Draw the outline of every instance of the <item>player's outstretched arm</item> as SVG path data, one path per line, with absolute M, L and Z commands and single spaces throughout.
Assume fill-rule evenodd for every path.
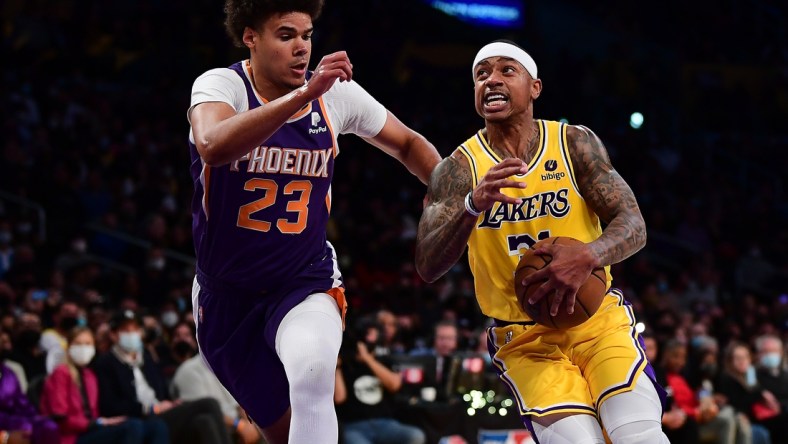
M 375 136 L 364 140 L 380 149 L 398 160 L 407 167 L 410 172 L 421 180 L 423 184 L 428 184 L 432 172 L 441 159 L 435 147 L 421 135 L 408 127 L 389 111 L 387 115 L 386 122 L 380 132 Z
M 579 190 L 590 207 L 607 225 L 600 237 L 588 245 L 597 261 L 593 266 L 603 266 L 621 262 L 641 249 L 646 243 L 646 227 L 635 197 L 630 187 L 613 167 L 603 143 L 591 130 L 582 126 L 568 126 L 567 135 L 571 158 Z
M 434 282 L 443 275 L 458 261 L 465 249 L 476 219 L 465 210 L 464 201 L 465 196 L 473 187 L 469 164 L 462 154 L 455 151 L 452 155 L 441 161 L 433 171 L 428 186 L 426 205 L 419 224 L 416 247 L 416 268 L 422 278 L 428 282 Z
M 303 86 L 258 108 L 237 114 L 229 104 L 221 102 L 206 102 L 195 106 L 190 115 L 195 143 L 198 151 L 204 162 L 212 166 L 220 166 L 240 158 L 267 139 L 275 132 L 292 116 L 308 103 L 323 95 L 338 80 L 346 81 L 352 79 L 352 67 L 345 51 L 340 51 L 324 57 L 316 68 L 310 81 Z

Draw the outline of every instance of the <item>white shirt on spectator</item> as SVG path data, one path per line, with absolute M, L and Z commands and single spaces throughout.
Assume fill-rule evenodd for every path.
M 179 366 L 174 375 L 171 390 L 174 399 L 189 401 L 209 397 L 218 401 L 224 415 L 234 420 L 238 418 L 238 404 L 232 396 L 222 385 L 204 362 L 202 356 L 198 354 L 184 362 Z

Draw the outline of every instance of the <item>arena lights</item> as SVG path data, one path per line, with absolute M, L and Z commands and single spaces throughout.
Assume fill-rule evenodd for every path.
M 644 332 L 646 327 L 645 328 L 645 324 L 641 322 L 639 322 L 635 324 L 635 329 L 638 334 L 640 334 Z
M 471 24 L 494 27 L 511 28 L 521 28 L 524 22 L 524 13 L 525 7 L 524 2 L 517 0 L 423 0 L 432 7 L 445 13 Z
M 644 121 L 644 117 L 642 113 L 638 112 L 634 112 L 630 117 L 630 126 L 634 129 L 638 129 L 643 125 Z

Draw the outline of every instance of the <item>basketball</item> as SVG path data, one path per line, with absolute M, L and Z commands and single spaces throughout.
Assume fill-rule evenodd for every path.
M 567 313 L 564 301 L 561 302 L 558 313 L 553 317 L 549 314 L 555 292 L 549 293 L 534 305 L 528 303 L 529 297 L 538 289 L 542 282 L 535 282 L 526 287 L 522 285 L 523 278 L 549 264 L 552 260 L 551 255 L 537 255 L 532 252 L 546 244 L 572 245 L 582 243 L 576 239 L 568 237 L 551 237 L 538 242 L 522 256 L 515 273 L 515 291 L 520 305 L 524 312 L 537 323 L 547 327 L 558 329 L 566 329 L 582 324 L 597 311 L 606 293 L 607 279 L 604 267 L 595 268 L 587 280 L 578 290 L 576 295 L 575 310 L 571 315 Z

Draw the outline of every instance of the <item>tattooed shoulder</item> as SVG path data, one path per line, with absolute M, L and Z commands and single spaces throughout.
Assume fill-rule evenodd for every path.
M 431 175 L 428 187 L 428 198 L 431 203 L 436 203 L 453 197 L 465 195 L 472 187 L 472 181 L 469 164 L 462 154 L 455 151 L 452 155 L 442 160 L 436 167 Z
M 574 167 L 582 172 L 591 168 L 603 166 L 603 167 L 612 168 L 608 153 L 600 139 L 587 127 L 580 125 L 571 125 L 567 127 L 567 137 L 571 159 Z

